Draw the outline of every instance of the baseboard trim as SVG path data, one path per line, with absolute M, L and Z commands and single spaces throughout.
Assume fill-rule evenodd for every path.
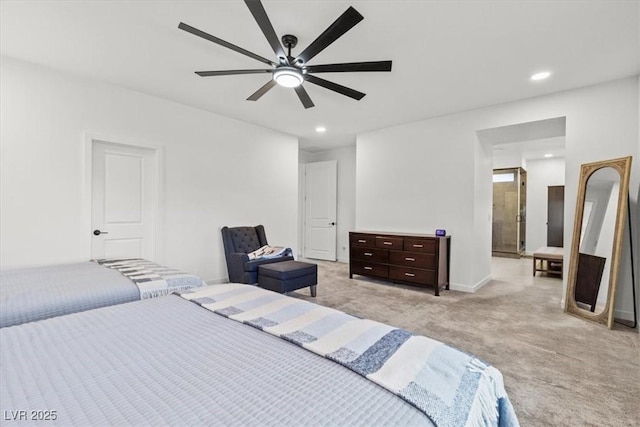
M 625 310 L 620 310 L 616 309 L 615 311 L 614 309 L 614 315 L 615 319 L 625 320 L 628 321 L 632 321 L 634 320 L 633 311 Z
M 453 290 L 462 292 L 473 293 L 477 292 L 480 289 L 491 281 L 491 275 L 488 276 L 481 280 L 475 284 L 470 286 L 469 285 L 455 284 L 450 284 L 450 289 Z
M 325 260 L 315 259 L 305 258 L 301 256 L 297 256 L 296 260 L 304 262 L 316 263 L 321 262 L 332 262 L 349 263 L 349 259 L 339 258 L 335 258 L 337 259 L 333 261 L 331 260 Z

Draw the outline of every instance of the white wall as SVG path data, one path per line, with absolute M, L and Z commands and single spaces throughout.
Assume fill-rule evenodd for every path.
M 565 256 L 567 260 L 571 241 L 580 164 L 630 155 L 638 154 L 638 77 L 633 77 L 603 84 L 403 125 L 359 135 L 357 139 L 356 200 L 356 228 L 430 233 L 437 228 L 446 228 L 452 236 L 451 280 L 453 288 L 468 290 L 477 288 L 486 278 L 486 272 L 490 267 L 490 258 L 481 255 L 490 249 L 490 221 L 484 220 L 492 205 L 490 173 L 475 169 L 484 168 L 491 169 L 491 162 L 483 161 L 482 157 L 492 157 L 488 149 L 477 150 L 478 141 L 475 132 L 479 130 L 558 117 L 567 117 L 566 141 L 565 214 Z M 636 161 L 633 166 L 631 193 L 637 195 L 640 172 L 640 162 Z M 622 266 L 621 288 L 630 287 L 628 262 Z M 487 176 L 486 183 L 475 182 L 481 176 Z M 636 195 L 631 208 L 639 209 Z M 569 266 L 565 262 L 565 274 Z
M 474 218 L 472 239 L 479 243 L 471 248 L 473 257 L 469 260 L 476 270 L 471 282 L 466 285 L 459 282 L 452 282 L 452 288 L 467 291 L 474 291 L 488 282 L 491 278 L 492 235 L 493 187 L 492 144 L 479 142 L 474 144 L 475 148 L 473 191 L 474 200 L 491 200 L 490 204 L 475 204 L 478 206 L 473 211 Z M 453 248 L 458 244 L 452 243 Z
M 633 253 L 635 260 L 634 270 L 635 274 L 635 282 L 636 308 L 640 307 L 640 216 L 640 178 L 637 174 L 631 177 L 630 197 L 631 201 L 631 221 L 633 225 L 631 232 L 634 233 L 633 238 L 633 245 L 634 243 Z M 631 287 L 625 287 L 620 294 L 622 300 L 627 301 L 632 300 L 633 293 Z M 638 140 L 636 156 L 634 158 L 636 165 L 640 160 L 640 124 L 638 127 Z M 638 76 L 638 104 L 640 105 L 640 76 Z M 633 314 L 630 310 L 629 304 L 625 304 L 625 310 L 629 311 L 632 319 Z M 640 123 L 640 106 L 637 114 L 637 119 Z M 640 334 L 640 327 L 637 329 Z M 634 193 L 633 188 L 637 188 Z
M 493 168 L 496 169 L 519 167 L 521 167 L 527 171 L 527 160 L 523 158 L 521 152 L 518 150 L 500 150 L 500 146 L 493 149 Z
M 474 238 L 474 226 L 478 220 L 490 227 L 490 216 L 479 215 L 476 219 L 474 207 L 475 175 L 487 177 L 487 185 L 491 183 L 491 161 L 487 154 L 489 161 L 482 161 L 476 150 L 477 139 L 474 132 L 469 132 L 468 113 L 462 113 L 437 119 L 417 122 L 358 135 L 357 141 L 356 190 L 356 228 L 364 230 L 433 234 L 439 228 L 446 229 L 451 236 L 451 284 L 454 288 L 471 290 L 486 278 L 490 268 L 481 260 L 474 266 L 474 257 L 490 247 L 490 231 L 479 241 Z M 488 199 L 492 189 L 486 190 L 486 184 L 480 194 Z
M 348 262 L 349 258 L 349 242 L 348 232 L 355 230 L 355 181 L 356 149 L 355 145 L 316 152 L 305 152 L 301 150 L 299 158 L 301 163 L 306 163 L 333 160 L 337 160 L 337 250 L 336 252 L 338 261 L 343 262 Z M 302 236 L 302 216 L 301 214 L 299 227 L 301 231 L 300 236 Z M 303 187 L 302 176 L 299 186 Z
M 637 126 L 637 142 L 634 156 L 632 161 L 633 165 L 633 171 L 630 178 L 630 186 L 629 190 L 630 202 L 630 213 L 632 223 L 633 243 L 633 252 L 635 263 L 635 283 L 636 307 L 640 309 L 640 172 L 640 126 Z M 624 284 L 617 289 L 616 297 L 615 312 L 616 317 L 631 320 L 633 319 L 633 293 L 631 285 L 631 257 L 630 252 L 629 229 L 628 225 L 625 229 L 625 237 L 623 243 L 622 259 L 621 263 L 622 267 L 620 282 Z M 636 78 L 637 86 L 636 90 L 637 96 L 636 105 L 640 104 L 640 76 Z M 635 115 L 636 124 L 640 122 L 640 111 L 636 110 Z M 635 329 L 640 333 L 640 328 Z
M 204 279 L 213 282 L 225 281 L 227 274 L 219 229 L 223 226 L 264 224 L 270 241 L 295 245 L 297 238 L 297 190 L 298 151 L 296 138 L 196 109 L 114 86 L 84 79 L 3 57 L 1 64 L 0 143 L 0 258 L 3 268 L 71 262 L 87 260 L 89 255 L 83 248 L 83 203 L 84 133 L 102 135 L 110 141 L 141 141 L 162 149 L 164 160 L 161 237 L 162 252 L 157 255 L 157 262 L 198 274 Z M 264 175 L 274 184 L 264 182 Z
M 565 162 L 564 158 L 551 158 L 549 159 L 527 160 L 527 195 L 526 218 L 526 253 L 530 255 L 539 248 L 547 245 L 548 186 L 560 186 L 565 184 Z M 565 229 L 564 234 L 570 233 L 573 231 Z

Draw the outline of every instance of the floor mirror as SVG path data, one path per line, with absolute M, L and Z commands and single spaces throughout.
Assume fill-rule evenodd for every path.
M 627 209 L 631 156 L 581 165 L 580 177 L 578 189 L 574 227 L 570 258 L 565 306 L 565 312 L 590 320 L 602 323 L 612 328 L 614 320 L 614 305 Z

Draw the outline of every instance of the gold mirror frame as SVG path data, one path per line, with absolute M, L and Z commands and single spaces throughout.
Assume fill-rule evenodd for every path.
M 571 247 L 569 271 L 565 300 L 565 311 L 579 317 L 605 324 L 611 330 L 614 320 L 614 305 L 619 269 L 619 262 L 624 233 L 628 198 L 630 169 L 632 156 L 581 165 L 581 170 L 578 191 L 572 243 Z M 576 284 L 581 234 L 587 185 L 589 179 L 596 171 L 608 167 L 615 169 L 620 174 L 620 182 L 613 242 L 607 298 L 604 310 L 598 313 L 593 313 L 578 306 L 575 299 Z

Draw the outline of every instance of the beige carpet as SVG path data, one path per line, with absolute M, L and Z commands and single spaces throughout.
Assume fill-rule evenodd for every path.
M 319 262 L 318 297 L 311 299 L 307 288 L 290 294 L 352 314 L 391 324 L 441 341 L 474 354 L 498 368 L 504 375 L 506 387 L 522 426 L 640 426 L 640 334 L 621 325 L 610 331 L 604 326 L 565 314 L 560 306 L 562 285 L 560 279 L 552 277 L 531 277 L 531 259 L 494 258 L 492 268 L 493 281 L 474 294 L 443 290 L 440 297 L 435 297 L 432 290 L 392 284 L 356 276 L 348 279 L 348 265 L 343 263 Z

